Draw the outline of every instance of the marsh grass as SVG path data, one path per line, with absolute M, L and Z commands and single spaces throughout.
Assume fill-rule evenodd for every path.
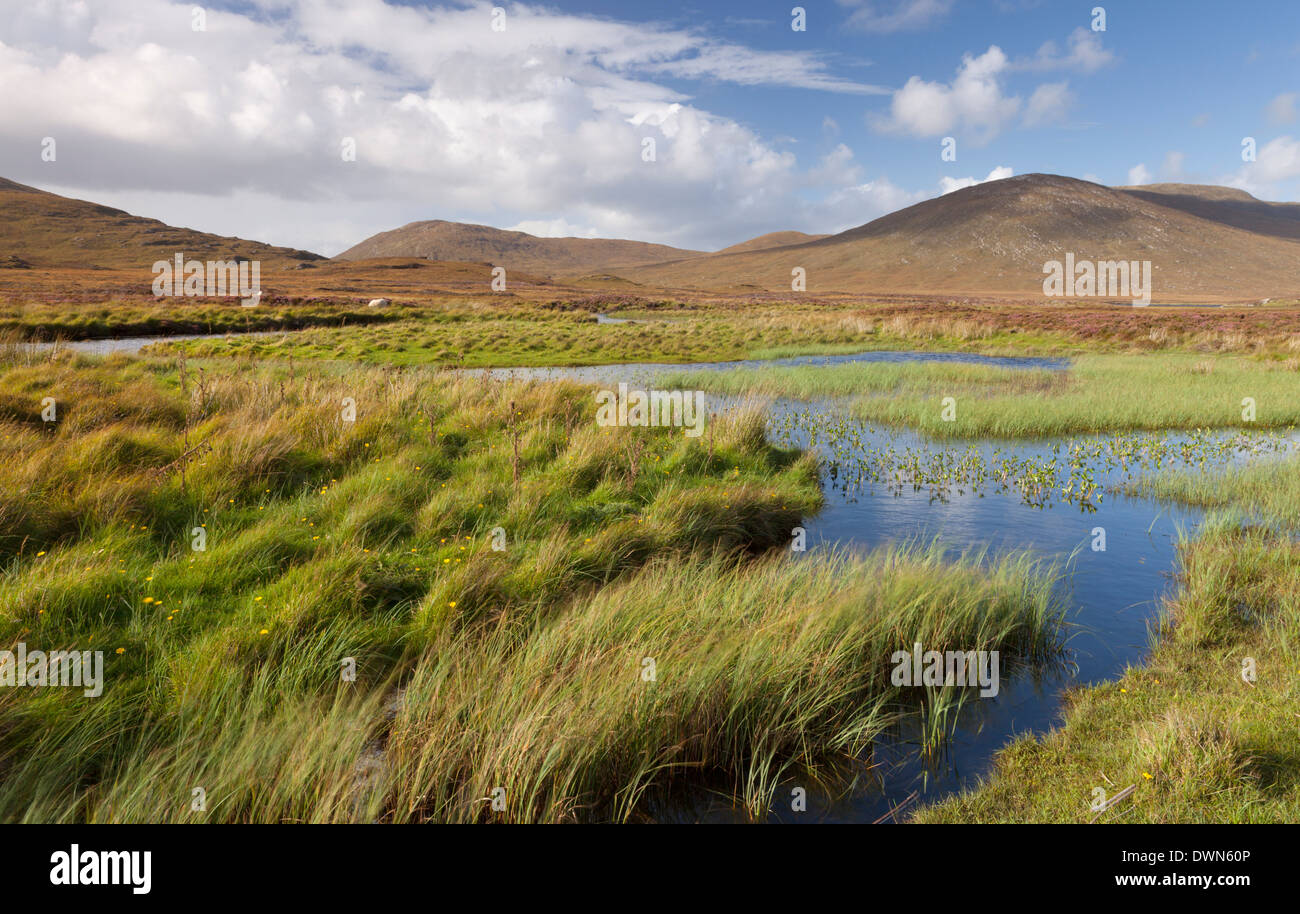
M 1100 818 L 1128 822 L 1294 822 L 1300 815 L 1300 744 L 1296 741 L 1300 703 L 1300 547 L 1290 536 L 1242 525 L 1229 514 L 1210 519 L 1197 540 L 1183 540 L 1183 590 L 1167 606 L 1151 656 L 1143 666 L 1130 668 L 1117 682 L 1076 690 L 1069 695 L 1064 726 L 1045 737 L 1020 739 L 998 754 L 992 774 L 982 786 L 918 812 L 920 822 L 1088 822 L 1097 815 L 1090 808 L 1094 787 L 1112 795 L 1135 783 L 1136 793 Z M 1258 672 L 1255 683 L 1244 682 L 1241 673 L 1245 656 L 1255 659 Z
M 813 460 L 766 443 L 762 411 L 741 409 L 712 421 L 707 445 L 671 429 L 600 429 L 591 390 L 565 383 L 519 384 L 438 372 L 365 369 L 331 373 L 237 362 L 187 362 L 184 387 L 175 361 L 36 352 L 19 347 L 2 352 L 0 391 L 0 644 L 104 651 L 105 694 L 92 700 L 70 689 L 0 689 L 0 821 L 203 821 L 484 820 L 490 787 L 507 788 L 507 819 L 534 821 L 631 818 L 647 795 L 701 777 L 720 780 L 756 810 L 787 766 L 860 752 L 896 710 L 880 685 L 888 650 L 923 633 L 934 643 L 1042 652 L 1055 622 L 1050 583 L 1024 559 L 946 564 L 937 550 L 901 550 L 865 558 L 765 555 L 821 504 Z M 658 658 L 658 682 L 640 680 L 642 656 Z M 342 658 L 356 659 L 356 682 L 340 681 Z M 42 421 L 43 397 L 57 401 L 57 422 Z M 206 791 L 206 811 L 190 811 L 193 789 Z M 356 421 L 343 420 L 345 399 L 356 400 Z
M 395 323 L 352 328 L 321 328 L 299 331 L 286 341 L 246 338 L 186 341 L 170 344 L 169 351 L 182 351 L 194 356 L 244 356 L 340 360 L 365 364 L 494 367 L 610 364 L 624 362 L 685 362 L 741 359 L 758 350 L 782 344 L 803 351 L 820 351 L 833 346 L 854 346 L 859 337 L 850 330 L 816 320 L 802 323 L 792 317 L 756 321 L 723 314 L 698 315 L 641 323 L 599 324 L 591 313 L 515 305 L 487 310 L 463 307 L 430 308 Z
M 449 820 L 549 821 L 632 818 L 646 798 L 701 779 L 736 797 L 755 816 L 769 808 L 776 785 L 793 770 L 815 770 L 835 758 L 861 758 L 898 713 L 916 709 L 920 699 L 889 685 L 890 655 L 918 638 L 929 645 L 1006 651 L 1040 659 L 1053 650 L 1061 608 L 1053 594 L 1054 576 L 1023 557 L 949 562 L 939 548 L 900 547 L 868 555 L 772 556 L 748 565 L 724 558 L 689 564 L 658 561 L 549 623 L 506 625 L 472 644 L 462 640 L 431 653 L 413 675 L 389 745 L 400 788 L 395 816 Z M 509 814 L 495 817 L 484 798 L 504 788 Z M 655 663 L 655 681 L 643 677 L 647 658 Z
M 916 428 L 933 437 L 1031 438 L 1127 431 L 1206 428 L 1278 428 L 1300 424 L 1300 377 L 1284 363 L 1223 355 L 1211 361 L 1177 352 L 1146 355 L 1079 355 L 1065 372 L 930 362 L 894 363 L 860 363 L 683 373 L 667 379 L 672 385 L 725 392 L 759 389 L 771 395 L 797 398 L 852 397 L 851 411 L 857 418 L 886 425 Z M 1244 398 L 1255 400 L 1255 420 L 1243 419 Z M 944 398 L 955 399 L 955 419 L 945 420 Z
M 1261 520 L 1294 528 L 1300 526 L 1300 459 L 1294 459 L 1232 467 L 1216 472 L 1183 469 L 1144 474 L 1125 487 L 1130 494 L 1163 499 L 1209 508 L 1235 508 Z
M 665 385 L 676 388 L 700 388 L 719 393 L 735 395 L 750 393 L 799 399 L 840 398 L 877 394 L 901 397 L 925 397 L 938 390 L 950 388 L 972 396 L 1045 394 L 1068 389 L 1069 381 L 1059 372 L 1043 369 L 1024 369 L 937 361 L 933 362 L 861 362 L 814 366 L 769 366 L 718 371 L 680 372 L 666 374 L 662 380 Z
M 64 301 L 55 306 L 37 302 L 0 303 L 0 332 L 35 341 L 78 340 L 157 335 L 240 333 L 297 330 L 316 327 L 378 324 L 409 318 L 414 310 L 399 304 L 387 309 L 367 309 L 364 303 L 346 303 L 268 296 L 257 308 L 245 308 L 227 301 L 176 297 L 154 298 L 136 296 L 130 299 L 112 299 L 83 303 Z
M 511 295 L 434 294 L 411 288 L 400 306 L 354 320 L 355 301 L 287 300 L 278 302 L 284 328 L 308 327 L 272 348 L 266 340 L 236 339 L 172 344 L 193 355 L 280 357 L 343 360 L 370 364 L 490 367 L 606 364 L 637 361 L 677 363 L 889 350 L 917 350 L 1009 355 L 1139 354 L 1172 352 L 1213 359 L 1226 354 L 1294 362 L 1300 331 L 1295 309 L 1172 309 L 1074 305 L 1025 307 L 930 301 L 878 302 L 837 296 L 832 299 L 702 299 L 656 307 L 644 300 L 598 302 L 571 295 L 546 301 Z M 115 328 L 124 335 L 134 306 L 89 304 L 74 306 L 71 321 L 95 320 L 95 334 Z M 0 327 L 12 309 L 11 325 L 24 334 L 46 333 L 50 308 L 0 302 Z M 235 308 L 215 317 L 222 330 L 237 330 L 248 309 Z M 604 307 L 644 323 L 597 324 L 594 312 Z M 280 328 L 270 320 L 263 329 Z

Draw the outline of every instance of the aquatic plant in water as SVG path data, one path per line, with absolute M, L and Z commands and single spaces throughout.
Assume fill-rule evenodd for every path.
M 1200 470 L 1213 469 L 1296 452 L 1298 443 L 1292 428 L 1259 432 L 1226 432 L 1200 428 L 1184 433 L 1125 432 L 1018 447 L 972 442 L 962 447 L 918 441 L 913 435 L 882 428 L 825 409 L 797 407 L 773 412 L 768 421 L 772 439 L 784 445 L 805 447 L 819 453 L 828 486 L 847 495 L 873 494 L 878 488 L 897 496 L 906 491 L 928 492 L 934 500 L 946 501 L 953 496 L 1018 493 L 1025 504 L 1042 508 L 1058 503 L 1076 505 L 1084 512 L 1097 510 L 1107 490 L 1115 491 L 1141 473 L 1175 467 Z

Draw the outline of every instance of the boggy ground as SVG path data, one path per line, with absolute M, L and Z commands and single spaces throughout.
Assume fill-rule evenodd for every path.
M 1181 593 L 1168 605 L 1151 657 L 1113 682 L 1069 693 L 1062 727 L 1042 739 L 1020 739 L 1000 752 L 984 785 L 918 812 L 918 822 L 1295 822 L 1300 815 L 1300 582 L 1300 547 L 1293 536 L 1222 519 L 1182 546 Z M 1137 788 L 1109 806 L 1128 787 Z
M 644 816 L 647 799 L 705 782 L 760 814 L 783 775 L 867 758 L 871 741 L 900 714 L 918 710 L 889 686 L 889 656 L 919 637 L 938 648 L 995 649 L 1032 660 L 1055 650 L 1059 619 L 1052 578 L 1025 556 L 951 562 L 937 549 L 900 548 L 867 555 L 801 555 L 781 547 L 820 500 L 813 462 L 767 444 L 760 412 L 721 418 L 699 439 L 672 429 L 599 429 L 587 391 L 569 384 L 509 384 L 424 371 L 319 372 L 282 366 L 36 353 L 18 346 L 0 358 L 0 641 L 7 649 L 104 651 L 104 691 L 94 699 L 73 688 L 0 688 L 0 819 L 7 821 L 618 821 Z
M 927 295 L 692 293 L 595 278 L 562 281 L 512 272 L 505 291 L 492 292 L 490 265 L 394 258 L 359 262 L 318 261 L 301 269 L 265 268 L 261 305 L 243 309 L 235 299 L 153 297 L 148 269 L 0 269 L 0 331 L 21 339 L 79 339 L 125 336 L 317 329 L 280 344 L 280 355 L 340 358 L 378 364 L 485 365 L 595 364 L 633 359 L 675 362 L 896 348 L 921 348 L 1006 354 L 1178 351 L 1245 354 L 1282 360 L 1300 358 L 1300 307 L 1297 303 L 1141 308 L 1095 300 L 1067 302 Z M 202 343 L 203 351 L 266 354 L 267 341 L 235 338 L 224 344 Z M 594 314 L 603 311 L 626 317 L 656 318 L 655 323 L 595 327 Z M 390 308 L 365 307 L 377 296 L 393 300 Z
M 632 820 L 676 789 L 706 783 L 760 814 L 783 775 L 867 758 L 872 737 L 909 707 L 888 686 L 888 654 L 913 642 L 1039 656 L 1052 652 L 1058 622 L 1049 573 L 1024 557 L 952 563 L 936 552 L 904 547 L 867 556 L 791 556 L 790 529 L 819 503 L 813 464 L 765 443 L 761 414 L 719 421 L 706 439 L 593 428 L 583 389 L 565 384 L 507 386 L 430 370 L 437 366 L 715 359 L 896 348 L 1077 356 L 1065 376 L 935 367 L 880 374 L 820 371 L 718 381 L 792 395 L 852 394 L 862 417 L 943 433 L 1025 436 L 1069 431 L 1240 424 L 1240 396 L 1256 396 L 1264 425 L 1292 423 L 1300 322 L 1294 309 L 1120 309 L 976 302 L 716 299 L 693 303 L 620 291 L 539 288 L 509 298 L 445 289 L 408 295 L 351 277 L 332 292 L 302 278 L 252 310 L 221 302 L 158 303 L 130 287 L 111 303 L 91 292 L 7 292 L 0 313 L 23 338 L 323 325 L 297 336 L 189 342 L 140 360 L 6 350 L 1 371 L 0 633 L 6 644 L 105 650 L 106 694 L 90 701 L 63 689 L 0 689 L 0 819 L 11 820 Z M 1115 683 L 1075 692 L 1060 732 L 1005 749 L 984 787 L 917 813 L 917 820 L 1091 820 L 1095 789 L 1138 788 L 1101 817 L 1167 821 L 1294 820 L 1297 807 L 1295 545 L 1299 485 L 1294 462 L 1212 473 L 1160 472 L 1132 485 L 1153 495 L 1243 511 L 1184 544 L 1185 574 L 1150 661 Z M 939 425 L 935 381 L 957 389 L 962 430 Z M 609 310 L 654 323 L 597 325 L 593 314 Z M 1239 677 L 1242 656 L 1254 657 L 1260 674 L 1249 686 Z M 389 293 L 391 309 L 365 309 L 363 298 Z M 41 421 L 45 396 L 60 404 L 56 423 Z M 201 816 L 189 808 L 195 786 L 210 798 Z M 356 659 L 357 682 L 340 681 L 344 657 Z M 345 397 L 357 401 L 356 423 L 339 419 Z M 191 549 L 196 526 L 209 538 L 204 552 Z
M 1300 424 L 1300 358 L 1282 361 L 1228 354 L 1196 355 L 1174 351 L 1142 354 L 1086 354 L 1074 356 L 1065 370 L 1012 368 L 993 365 L 929 362 L 894 363 L 857 362 L 823 366 L 790 366 L 670 373 L 661 379 L 665 385 L 734 394 L 749 392 L 802 399 L 834 397 L 848 399 L 847 410 L 856 418 L 883 425 L 918 429 L 935 438 L 1025 438 L 1117 432 L 1208 428 L 1285 429 Z

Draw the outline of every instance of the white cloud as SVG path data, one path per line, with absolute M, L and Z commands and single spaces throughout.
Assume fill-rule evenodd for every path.
M 1006 54 L 996 46 L 992 46 L 980 56 L 965 55 L 951 84 L 930 82 L 913 75 L 892 97 L 889 117 L 875 120 L 877 129 L 921 136 L 936 136 L 959 130 L 965 132 L 977 144 L 986 142 L 998 133 L 1019 111 L 1021 101 L 1018 96 L 1004 96 L 1000 78 L 1007 67 Z
M 1035 57 L 1015 62 L 1016 69 L 1037 70 L 1069 69 L 1085 73 L 1095 72 L 1116 60 L 1114 54 L 1102 46 L 1101 34 L 1079 26 L 1067 38 L 1067 50 L 1063 54 L 1055 42 L 1049 40 L 1040 47 Z
M 828 220 L 823 227 L 812 231 L 837 233 L 866 223 L 886 214 L 922 201 L 933 195 L 926 192 L 908 192 L 884 178 L 833 191 L 824 199 L 823 208 Z
M 1274 139 L 1258 149 L 1255 163 L 1245 163 L 1237 172 L 1220 179 L 1220 183 L 1240 188 L 1262 199 L 1285 199 L 1288 195 L 1280 185 L 1284 182 L 1300 177 L 1300 141 L 1287 135 Z M 1291 189 L 1290 198 L 1296 199 L 1295 189 Z
M 508 230 L 523 232 L 539 237 L 558 238 L 567 238 L 571 237 L 584 238 L 599 237 L 599 233 L 595 228 L 575 226 L 563 219 L 553 219 L 549 220 L 524 220 L 519 223 L 508 227 Z
M 961 189 L 992 181 L 1000 180 L 1012 177 L 1015 173 L 1010 166 L 997 166 L 983 179 L 978 179 L 971 177 L 959 178 L 943 177 L 940 182 L 941 194 L 945 195 Z
M 1152 176 L 1145 164 L 1140 163 L 1128 170 L 1128 179 L 1127 184 L 1131 186 L 1138 185 L 1142 185 L 1152 183 Z
M 661 74 L 684 79 L 716 79 L 743 85 L 777 85 L 858 94 L 889 94 L 886 88 L 833 77 L 825 73 L 816 58 L 801 52 L 764 51 L 758 52 L 751 48 L 728 44 L 703 46 L 689 54 L 670 61 L 643 62 L 640 66 L 644 72 Z
M 1161 176 L 1171 180 L 1181 179 L 1184 175 L 1185 154 L 1180 151 L 1170 151 L 1166 156 L 1161 167 Z
M 843 213 L 844 200 L 885 201 L 888 190 L 845 191 L 867 186 L 845 151 L 803 170 L 793 154 L 739 122 L 703 109 L 660 78 L 726 81 L 858 94 L 886 91 L 831 75 L 825 59 L 812 53 L 750 49 L 711 38 L 701 30 L 570 15 L 542 7 L 508 5 L 505 31 L 491 30 L 492 2 L 430 9 L 371 0 L 255 0 L 245 13 L 208 8 L 206 32 L 190 30 L 192 3 L 163 0 L 44 0 L 10 12 L 0 52 L 0 83 L 5 89 L 5 117 L 0 120 L 0 174 L 180 224 L 334 253 L 374 232 L 418 219 L 443 218 L 640 238 L 703 248 L 732 242 L 760 222 L 819 231 Z M 38 157 L 43 136 L 57 138 L 58 161 L 46 164 Z M 355 139 L 358 160 L 346 163 L 339 154 L 344 137 Z M 642 140 L 656 140 L 656 161 L 642 161 Z
M 840 4 L 854 10 L 845 23 L 845 27 L 873 33 L 889 33 L 923 28 L 946 16 L 954 5 L 955 0 L 889 0 L 885 2 L 874 2 L 870 0 L 839 0 Z
M 1300 142 L 1290 136 L 1282 136 L 1271 141 L 1258 150 L 1256 162 L 1248 169 L 1255 179 L 1263 183 L 1272 183 L 1300 176 Z
M 1067 82 L 1043 83 L 1035 89 L 1027 103 L 1023 123 L 1027 126 L 1038 126 L 1062 122 L 1075 101 Z
M 856 163 L 852 150 L 843 143 L 838 143 L 835 148 L 821 159 L 816 167 L 810 170 L 806 179 L 810 184 L 831 187 L 837 187 L 858 184 L 861 180 L 861 169 Z
M 1300 96 L 1296 92 L 1278 94 L 1267 106 L 1267 116 L 1270 123 L 1276 125 L 1282 125 L 1294 123 L 1297 119 L 1297 100 Z

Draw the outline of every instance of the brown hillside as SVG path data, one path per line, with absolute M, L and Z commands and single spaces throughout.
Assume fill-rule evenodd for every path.
M 154 263 L 182 252 L 188 259 L 223 260 L 239 257 L 258 260 L 270 268 L 324 259 L 318 254 L 171 226 L 157 220 L 136 216 L 115 208 L 58 195 L 0 178 L 0 265 L 15 258 L 36 267 L 148 268 Z
M 722 249 L 716 253 L 725 254 L 764 250 L 798 244 L 808 243 L 826 238 L 831 236 L 824 234 L 809 234 L 797 231 L 778 231 L 759 236 L 732 246 Z
M 1214 186 L 1179 184 L 1155 184 L 1139 186 L 1115 188 L 1126 193 L 1161 205 L 1178 209 L 1196 216 L 1256 233 L 1291 239 L 1300 239 L 1300 203 L 1282 203 L 1262 201 L 1240 189 Z
M 870 294 L 897 291 L 1042 295 L 1043 264 L 1072 252 L 1078 260 L 1151 260 L 1154 301 L 1294 297 L 1300 293 L 1300 243 L 1218 222 L 1120 190 L 1061 176 L 1033 174 L 977 185 L 908 207 L 856 228 L 809 243 L 754 252 L 720 253 L 669 264 L 624 269 L 617 272 L 641 283 L 679 289 L 720 289 L 750 285 L 773 291 L 789 289 L 794 266 L 806 269 L 808 292 L 839 291 Z
M 352 260 L 385 257 L 416 257 L 447 261 L 487 262 L 513 270 L 520 270 L 546 275 L 570 275 L 608 272 L 612 268 L 662 262 L 698 256 L 700 252 L 635 241 L 589 238 L 542 238 L 522 232 L 502 230 L 486 226 L 433 220 L 411 223 L 397 229 L 376 234 L 338 255 L 337 259 Z

